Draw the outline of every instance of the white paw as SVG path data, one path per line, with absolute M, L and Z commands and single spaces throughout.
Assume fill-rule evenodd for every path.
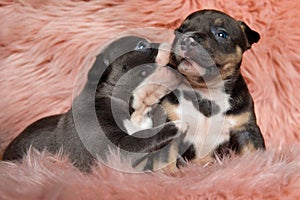
M 186 134 L 189 128 L 189 124 L 186 122 L 181 121 L 177 120 L 179 121 L 174 121 L 175 126 L 183 133 Z

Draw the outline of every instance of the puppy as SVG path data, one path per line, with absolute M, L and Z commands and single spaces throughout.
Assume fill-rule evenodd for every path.
M 265 149 L 265 143 L 259 127 L 256 122 L 253 101 L 243 77 L 240 72 L 240 68 L 242 61 L 242 54 L 260 39 L 260 35 L 243 22 L 236 20 L 222 12 L 214 10 L 203 10 L 190 14 L 175 31 L 175 38 L 172 45 L 168 66 L 179 72 L 184 77 L 183 81 L 176 80 L 177 89 L 174 89 L 174 79 L 165 77 L 164 84 L 155 83 L 161 87 L 154 87 L 148 83 L 159 82 L 158 77 L 162 77 L 161 71 L 157 70 L 142 83 L 143 87 L 141 89 L 137 88 L 133 93 L 134 99 L 132 104 L 135 109 L 132 119 L 135 123 L 139 123 L 144 108 L 148 108 L 152 105 L 158 102 L 163 106 L 168 114 L 168 120 L 179 120 L 190 123 L 189 129 L 186 136 L 179 145 L 179 152 L 185 160 L 191 160 L 205 164 L 214 160 L 216 156 L 221 157 L 232 151 L 241 154 L 261 149 Z M 175 74 L 170 70 L 164 69 L 171 74 Z M 173 83 L 168 83 L 166 79 L 171 81 Z
M 153 128 L 153 122 L 150 117 L 146 116 L 144 120 L 145 126 L 137 127 L 130 123 L 129 102 L 132 91 L 148 76 L 154 71 L 156 66 L 155 61 L 158 51 L 158 44 L 153 44 L 142 38 L 132 36 L 128 36 L 117 40 L 112 43 L 98 55 L 94 64 L 88 74 L 88 80 L 81 94 L 75 99 L 71 109 L 67 112 L 63 114 L 47 117 L 39 120 L 28 127 L 17 137 L 12 141 L 5 151 L 3 158 L 5 160 L 19 160 L 25 155 L 31 146 L 40 151 L 46 150 L 54 154 L 60 151 L 69 156 L 74 165 L 83 171 L 89 171 L 97 158 L 108 163 L 106 156 L 112 150 L 120 151 L 120 154 L 130 157 L 133 165 L 137 168 L 142 170 L 147 169 L 153 170 L 153 161 L 160 162 L 158 155 L 155 150 L 167 145 L 168 142 L 180 135 L 179 127 L 180 123 L 169 122 Z

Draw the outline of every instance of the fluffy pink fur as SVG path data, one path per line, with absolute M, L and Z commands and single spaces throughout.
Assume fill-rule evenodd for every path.
M 95 168 L 92 174 L 86 175 L 82 174 L 69 163 L 67 159 L 55 158 L 44 154 L 40 155 L 35 153 L 30 154 L 24 161 L 22 165 L 10 163 L 2 163 L 0 169 L 1 179 L 0 186 L 1 190 L 0 194 L 3 199 L 90 199 L 151 199 L 155 200 L 160 199 L 231 199 L 298 199 L 300 196 L 300 176 L 299 172 L 300 168 L 299 163 L 300 162 L 299 147 L 294 146 L 287 148 L 281 152 L 270 150 L 266 153 L 249 154 L 242 157 L 236 157 L 205 168 L 195 165 L 191 165 L 171 175 L 166 175 L 161 173 L 137 174 L 123 173 L 101 165 Z M 115 165 L 123 165 L 116 159 L 112 159 Z
M 242 70 L 255 101 L 257 117 L 265 139 L 268 150 L 264 153 L 258 153 L 230 159 L 205 168 L 195 165 L 191 165 L 179 171 L 175 175 L 153 174 L 129 174 L 115 171 L 100 164 L 90 176 L 82 174 L 72 167 L 66 159 L 60 159 L 43 154 L 30 154 L 22 164 L 0 162 L 0 196 L 4 199 L 40 199 L 44 198 L 71 199 L 194 199 L 252 199 L 283 199 L 300 199 L 300 151 L 299 144 L 300 94 L 297 90 L 300 86 L 300 51 L 298 45 L 300 41 L 299 1 L 271 1 L 267 0 L 255 1 L 245 1 L 207 0 L 195 1 L 175 0 L 157 1 L 115 0 L 90 1 L 70 0 L 0 0 L 0 100 L 0 152 L 2 152 L 9 142 L 31 123 L 42 117 L 66 111 L 70 107 L 73 96 L 73 88 L 80 88 L 84 83 L 86 74 L 99 47 L 121 34 L 133 33 L 145 36 L 154 41 L 171 41 L 173 37 L 171 30 L 178 26 L 185 17 L 192 12 L 204 8 L 213 8 L 221 10 L 244 21 L 261 34 L 261 41 L 244 55 Z

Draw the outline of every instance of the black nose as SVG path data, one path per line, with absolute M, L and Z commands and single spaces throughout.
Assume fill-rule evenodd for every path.
M 184 39 L 181 41 L 181 50 L 186 51 L 193 49 L 197 44 L 197 43 L 193 38 L 189 36 L 189 37 L 182 38 Z

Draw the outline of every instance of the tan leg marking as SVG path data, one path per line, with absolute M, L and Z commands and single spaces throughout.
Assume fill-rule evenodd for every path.
M 248 152 L 256 152 L 257 150 L 252 143 L 249 143 L 247 144 L 243 147 L 241 151 L 241 155 L 242 155 Z
M 157 163 L 157 159 L 154 163 L 154 170 L 160 169 L 165 173 L 172 173 L 179 169 L 177 168 L 176 164 L 178 153 L 178 144 L 176 142 L 172 142 L 172 143 L 169 150 L 168 155 L 167 163 Z M 168 166 L 161 168 L 164 164 Z M 158 162 L 161 162 L 159 158 Z
M 228 120 L 230 125 L 231 125 L 231 130 L 243 130 L 246 124 L 248 124 L 250 119 L 252 115 L 252 113 L 250 112 L 245 112 L 243 113 L 242 113 L 238 115 L 228 115 L 226 116 L 226 120 Z
M 175 105 L 170 103 L 171 102 L 165 101 L 163 101 L 162 104 L 162 106 L 165 110 L 167 114 L 169 119 L 172 121 L 176 121 L 181 119 L 180 115 L 178 114 L 180 113 L 177 113 L 178 108 L 179 110 L 179 105 Z

